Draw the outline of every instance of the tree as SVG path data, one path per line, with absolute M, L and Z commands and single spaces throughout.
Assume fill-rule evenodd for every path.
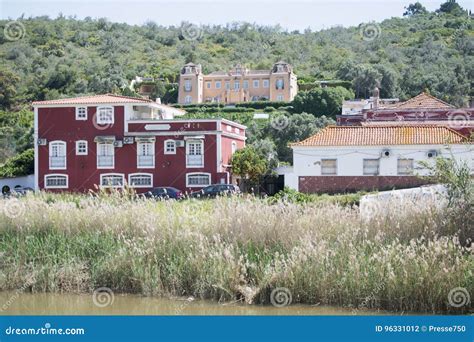
M 473 210 L 474 202 L 474 181 L 471 175 L 471 170 L 467 162 L 458 161 L 454 158 L 447 159 L 445 158 L 437 158 L 434 164 L 425 162 L 420 164 L 429 170 L 431 175 L 428 178 L 434 182 L 445 186 L 448 203 L 446 210 L 442 212 L 447 218 L 446 223 L 442 227 L 443 231 L 440 235 L 458 234 L 461 243 L 470 246 L 474 235 L 474 214 Z
M 326 115 L 324 116 L 336 118 L 334 117 L 341 112 L 342 103 L 345 100 L 351 99 L 355 96 L 352 92 L 343 87 L 337 86 L 339 87 L 334 87 L 316 88 L 309 91 L 301 91 L 297 94 L 292 103 L 294 113 L 299 113 L 305 112 L 318 116 Z
M 449 0 L 439 6 L 441 7 L 435 12 L 440 13 L 447 13 L 455 15 L 461 15 L 464 13 L 464 9 L 455 1 L 457 0 Z
M 15 98 L 17 94 L 17 85 L 20 79 L 17 75 L 10 71 L 4 69 L 0 69 L 0 108 L 6 109 L 10 109 L 15 102 Z
M 236 151 L 232 157 L 231 162 L 232 168 L 232 172 L 240 176 L 244 182 L 244 186 L 245 185 L 252 187 L 256 187 L 258 184 L 262 176 L 266 175 L 268 168 L 268 163 L 265 157 L 257 151 L 255 147 L 251 146 L 247 146 L 244 148 Z
M 263 136 L 270 137 L 275 143 L 277 155 L 280 161 L 288 162 L 292 162 L 292 151 L 288 144 L 293 142 L 297 142 L 305 139 L 316 133 L 320 129 L 332 124 L 336 124 L 334 120 L 325 116 L 315 118 L 313 115 L 307 113 L 295 114 L 272 113 L 270 121 L 263 131 Z
M 428 13 L 428 12 L 424 6 L 419 2 L 416 2 L 416 3 L 408 5 L 409 6 L 405 7 L 406 11 L 403 14 L 403 16 L 411 16 Z
M 34 173 L 34 149 L 28 149 L 20 154 L 9 159 L 0 167 L 0 177 L 13 177 L 29 175 Z

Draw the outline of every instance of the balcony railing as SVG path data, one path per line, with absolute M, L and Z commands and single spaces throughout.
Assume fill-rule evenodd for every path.
M 65 168 L 66 164 L 66 157 L 64 156 L 58 156 L 54 157 L 50 157 L 50 167 L 53 168 Z
M 186 155 L 186 165 L 189 166 L 200 167 L 204 166 L 204 160 L 203 155 Z
M 154 165 L 154 156 L 138 156 L 138 167 L 153 167 Z
M 114 165 L 114 156 L 98 156 L 98 167 L 113 167 Z

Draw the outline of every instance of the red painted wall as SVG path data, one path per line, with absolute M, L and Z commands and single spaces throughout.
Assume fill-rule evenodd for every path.
M 100 181 L 100 174 L 107 173 L 119 173 L 124 174 L 127 181 L 130 173 L 144 172 L 153 174 L 153 186 L 173 186 L 184 191 L 195 191 L 199 188 L 192 188 L 186 189 L 186 173 L 195 172 L 202 172 L 211 173 L 211 183 L 219 183 L 222 178 L 227 179 L 227 173 L 217 173 L 217 139 L 215 134 L 204 134 L 204 168 L 186 168 L 186 147 L 177 147 L 176 155 L 164 155 L 164 141 L 168 139 L 183 140 L 183 135 L 156 136 L 155 149 L 155 169 L 137 169 L 137 143 L 115 148 L 115 167 L 111 169 L 97 169 L 96 143 L 93 139 L 97 136 L 115 136 L 118 141 L 124 137 L 124 106 L 114 106 L 114 117 L 115 123 L 109 127 L 97 127 L 94 123 L 94 115 L 97 107 L 88 107 L 88 119 L 84 121 L 75 120 L 75 107 L 61 108 L 38 108 L 38 137 L 47 139 L 48 143 L 55 140 L 61 140 L 67 142 L 67 170 L 49 170 L 49 146 L 38 146 L 38 156 L 39 160 L 38 179 L 40 189 L 44 188 L 44 174 L 67 174 L 69 178 L 69 187 L 63 191 L 77 191 L 81 192 L 96 188 Z M 216 131 L 216 122 L 184 122 L 170 123 L 171 127 L 170 131 Z M 77 140 L 88 140 L 88 156 L 76 156 L 75 144 Z M 222 137 L 223 157 L 226 165 L 230 155 L 232 139 Z M 129 124 L 129 131 L 145 131 L 144 124 Z M 244 146 L 244 140 L 234 139 L 240 148 Z M 167 124 L 167 122 L 160 121 L 147 124 Z M 137 188 L 138 192 L 148 191 L 144 188 Z M 240 134 L 244 136 L 243 129 Z

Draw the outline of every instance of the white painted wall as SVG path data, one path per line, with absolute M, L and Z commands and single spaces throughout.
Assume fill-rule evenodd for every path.
M 12 191 L 16 186 L 28 187 L 34 189 L 35 187 L 35 175 L 29 175 L 27 176 L 18 177 L 6 178 L 0 178 L 0 193 L 1 195 L 1 190 L 5 185 L 9 186 Z
M 420 175 L 426 175 L 428 171 L 419 165 L 419 161 L 434 161 L 434 158 L 427 158 L 427 152 L 433 150 L 438 151 L 438 156 L 466 161 L 474 172 L 474 144 L 457 144 L 455 145 L 408 145 L 386 146 L 347 146 L 335 147 L 301 146 L 293 147 L 293 173 L 285 173 L 285 186 L 298 190 L 298 177 L 303 176 L 321 176 L 321 159 L 337 159 L 337 176 L 363 176 L 363 159 L 380 159 L 379 170 L 379 176 L 397 176 L 397 160 L 400 158 L 414 159 L 415 174 Z M 391 152 L 390 157 L 381 157 L 382 150 L 389 149 Z

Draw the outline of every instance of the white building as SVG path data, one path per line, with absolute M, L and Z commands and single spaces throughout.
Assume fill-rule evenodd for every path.
M 318 133 L 303 141 L 291 145 L 293 152 L 293 167 L 280 170 L 280 174 L 284 174 L 286 186 L 302 192 L 340 192 L 360 190 L 385 189 L 411 187 L 426 183 L 417 175 L 426 175 L 428 170 L 421 165 L 420 161 L 434 161 L 435 157 L 453 158 L 468 163 L 472 170 L 474 166 L 474 153 L 473 144 L 468 142 L 466 137 L 447 127 L 426 125 L 404 126 L 391 125 L 381 126 L 329 126 Z

